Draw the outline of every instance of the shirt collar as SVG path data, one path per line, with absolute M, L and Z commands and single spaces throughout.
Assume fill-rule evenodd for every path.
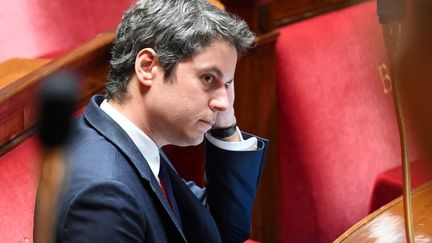
M 159 150 L 156 144 L 140 129 L 127 118 L 108 103 L 106 99 L 101 103 L 100 108 L 118 124 L 128 135 L 137 147 L 146 160 L 149 165 L 152 172 L 159 182 L 159 177 L 158 177 L 160 166 L 160 161 Z

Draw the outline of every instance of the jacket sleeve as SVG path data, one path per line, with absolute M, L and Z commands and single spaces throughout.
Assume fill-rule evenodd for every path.
M 71 199 L 69 203 L 65 203 L 65 207 L 60 213 L 56 238 L 56 242 L 78 242 L 82 243 L 91 242 L 145 242 L 144 234 L 141 230 L 145 224 L 140 217 L 138 206 L 135 199 L 130 192 L 127 187 L 120 183 L 112 181 L 99 181 L 81 190 Z
M 206 159 L 206 185 L 207 203 L 214 219 L 218 227 L 223 242 L 242 242 L 247 239 L 251 231 L 251 226 L 253 206 L 257 189 L 261 174 L 268 145 L 268 141 L 258 137 L 258 149 L 254 151 L 229 151 L 221 149 L 207 142 L 205 147 Z M 243 137 L 247 138 L 252 136 L 246 133 L 242 133 Z

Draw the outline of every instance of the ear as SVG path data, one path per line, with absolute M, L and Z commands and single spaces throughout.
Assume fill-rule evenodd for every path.
M 158 73 L 160 69 L 158 65 L 157 57 L 156 56 L 156 52 L 151 48 L 143 48 L 138 54 L 135 61 L 135 70 L 136 76 L 140 83 L 146 86 L 151 86 L 152 84 L 154 79 Z

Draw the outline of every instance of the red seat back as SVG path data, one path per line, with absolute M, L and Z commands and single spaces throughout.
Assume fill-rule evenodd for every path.
M 0 242 L 26 242 L 25 239 L 31 240 L 28 242 L 33 242 L 32 238 L 33 230 L 33 218 L 38 177 L 39 173 L 40 157 L 39 147 L 35 137 L 30 137 L 9 152 L 0 157 L 0 207 L 1 211 L 0 222 Z
M 281 242 L 330 242 L 359 220 L 367 215 L 369 202 L 377 174 L 400 163 L 398 132 L 393 110 L 391 93 L 384 93 L 377 67 L 386 61 L 385 51 L 374 0 L 286 26 L 280 29 L 281 34 L 276 46 L 279 107 L 279 112 L 281 227 Z

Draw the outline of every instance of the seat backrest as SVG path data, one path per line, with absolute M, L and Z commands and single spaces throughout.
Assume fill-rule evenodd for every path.
M 0 0 L 0 37 L 0 61 L 16 57 L 32 58 L 59 51 L 70 49 L 88 40 L 93 38 L 99 33 L 115 28 L 120 21 L 123 11 L 129 7 L 134 1 L 132 0 L 118 0 L 90 1 L 82 0 L 74 1 L 26 0 L 18 0 L 12 1 L 4 0 Z
M 279 136 L 281 221 L 281 242 L 330 242 L 359 220 L 367 215 L 369 202 L 377 174 L 400 163 L 397 125 L 394 116 L 391 93 L 385 93 L 378 70 L 387 61 L 374 1 L 368 1 L 350 7 L 289 25 L 281 28 L 276 50 L 279 105 Z

